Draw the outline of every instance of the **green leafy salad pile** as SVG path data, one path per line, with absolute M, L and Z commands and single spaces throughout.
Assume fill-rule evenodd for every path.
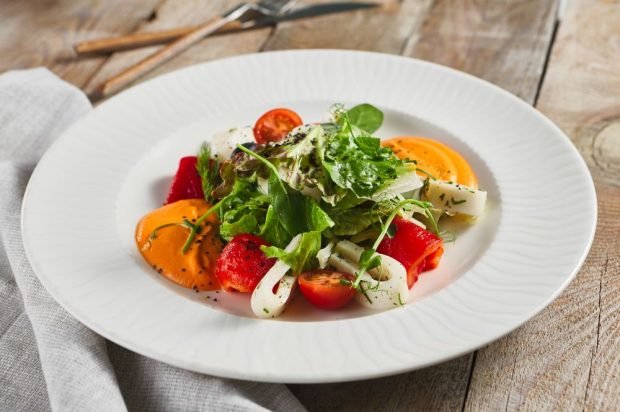
M 415 161 L 397 159 L 390 148 L 382 147 L 379 138 L 373 136 L 383 123 L 383 113 L 372 105 L 362 104 L 346 110 L 338 104 L 332 107 L 332 120 L 328 123 L 303 125 L 291 131 L 284 140 L 271 144 L 238 146 L 230 159 L 215 159 L 207 143 L 203 145 L 198 157 L 198 170 L 201 176 L 205 197 L 213 206 L 210 213 L 217 213 L 221 222 L 220 234 L 226 241 L 241 233 L 255 234 L 266 240 L 271 246 L 262 248 L 267 256 L 282 259 L 297 273 L 317 268 L 317 252 L 335 239 L 348 239 L 355 243 L 368 246 L 359 263 L 361 272 L 380 265 L 380 258 L 374 253 L 383 236 L 390 236 L 390 223 L 397 214 L 410 215 L 417 213 L 425 218 L 430 230 L 438 232 L 431 211 L 431 204 L 419 200 L 418 190 L 407 191 L 412 182 L 418 183 Z M 301 235 L 301 239 L 294 251 L 286 252 L 285 248 L 295 235 Z

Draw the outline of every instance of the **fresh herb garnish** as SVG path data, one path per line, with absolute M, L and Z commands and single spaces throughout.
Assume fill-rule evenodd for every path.
M 182 252 L 183 254 L 187 253 L 197 234 L 200 233 L 202 224 L 206 219 L 209 216 L 215 212 L 220 208 L 222 203 L 218 202 L 217 204 L 213 206 L 199 218 L 198 217 L 197 221 L 189 226 L 190 232 L 182 248 Z
M 206 200 L 211 204 L 215 203 L 215 199 L 213 193 L 216 188 L 220 184 L 222 180 L 219 174 L 220 162 L 211 156 L 211 148 L 207 143 L 203 143 L 200 148 L 197 158 L 196 168 L 201 178 L 203 192 Z
M 420 172 L 426 175 L 430 178 L 434 180 L 437 180 L 437 178 L 433 175 L 423 169 L 420 168 L 416 166 L 416 171 Z
M 363 283 L 359 283 L 357 287 L 363 295 L 368 301 L 368 302 L 372 304 L 372 301 L 368 295 L 362 284 Z M 353 287 L 356 287 L 354 283 Z

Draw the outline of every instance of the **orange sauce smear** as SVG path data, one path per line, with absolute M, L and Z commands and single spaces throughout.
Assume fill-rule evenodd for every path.
M 399 136 L 383 141 L 381 145 L 392 148 L 396 156 L 402 159 L 416 160 L 419 168 L 418 174 L 424 177 L 428 176 L 425 172 L 440 180 L 451 181 L 476 189 L 478 188 L 478 180 L 470 165 L 458 152 L 446 145 L 433 139 L 415 136 Z
M 176 225 L 164 227 L 158 230 L 155 239 L 149 239 L 150 235 L 154 230 L 162 225 L 175 222 L 181 223 L 185 218 L 193 223 L 211 207 L 206 201 L 199 199 L 190 199 L 177 201 L 150 212 L 141 219 L 136 228 L 135 237 L 137 246 L 145 260 L 159 273 L 179 285 L 197 290 L 213 290 L 222 289 L 215 275 L 216 260 L 221 252 L 223 245 L 218 234 L 218 220 L 215 214 L 209 216 L 203 224 L 201 233 L 197 235 L 194 242 L 188 251 L 184 254 L 182 248 L 189 233 L 189 229 Z

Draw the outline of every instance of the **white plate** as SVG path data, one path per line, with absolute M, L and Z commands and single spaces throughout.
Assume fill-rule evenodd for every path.
M 546 118 L 511 94 L 471 76 L 430 63 L 388 55 L 343 51 L 291 51 L 242 56 L 191 67 L 148 81 L 106 102 L 67 130 L 42 159 L 30 181 L 23 206 L 22 221 L 24 245 L 33 268 L 51 295 L 81 322 L 112 341 L 144 355 L 188 369 L 226 377 L 275 382 L 328 382 L 368 378 L 402 372 L 430 365 L 478 348 L 520 326 L 552 301 L 572 279 L 585 259 L 593 238 L 596 218 L 595 192 L 587 167 L 566 136 Z M 197 294 L 170 284 L 143 263 L 133 244 L 133 231 L 138 218 L 161 203 L 180 156 L 195 153 L 199 144 L 217 130 L 251 123 L 265 110 L 279 106 L 292 107 L 308 122 L 320 120 L 333 102 L 350 103 L 371 102 L 386 112 L 386 119 L 379 135 L 421 134 L 441 139 L 457 149 L 469 160 L 479 176 L 481 186 L 489 191 L 489 204 L 484 218 L 476 225 L 461 232 L 455 244 L 448 247 L 439 269 L 424 275 L 414 289 L 411 304 L 387 312 L 368 312 L 354 307 L 344 312 L 323 312 L 310 308 L 300 298 L 281 320 L 261 320 L 250 317 L 247 297 L 214 292 Z

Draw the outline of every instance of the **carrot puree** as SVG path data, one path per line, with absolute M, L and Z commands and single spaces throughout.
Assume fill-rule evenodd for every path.
M 187 252 L 183 255 L 182 248 L 189 234 L 189 229 L 178 225 L 174 225 L 163 227 L 157 230 L 155 239 L 148 240 L 151 233 L 160 226 L 172 223 L 181 223 L 185 219 L 193 223 L 210 208 L 209 204 L 201 199 L 189 199 L 173 202 L 149 213 L 142 218 L 136 227 L 135 238 L 138 248 L 146 261 L 162 275 L 179 285 L 197 290 L 216 290 L 221 288 L 215 274 L 216 261 L 223 247 L 218 234 L 218 220 L 215 214 L 209 216 L 202 225 L 202 229 Z

